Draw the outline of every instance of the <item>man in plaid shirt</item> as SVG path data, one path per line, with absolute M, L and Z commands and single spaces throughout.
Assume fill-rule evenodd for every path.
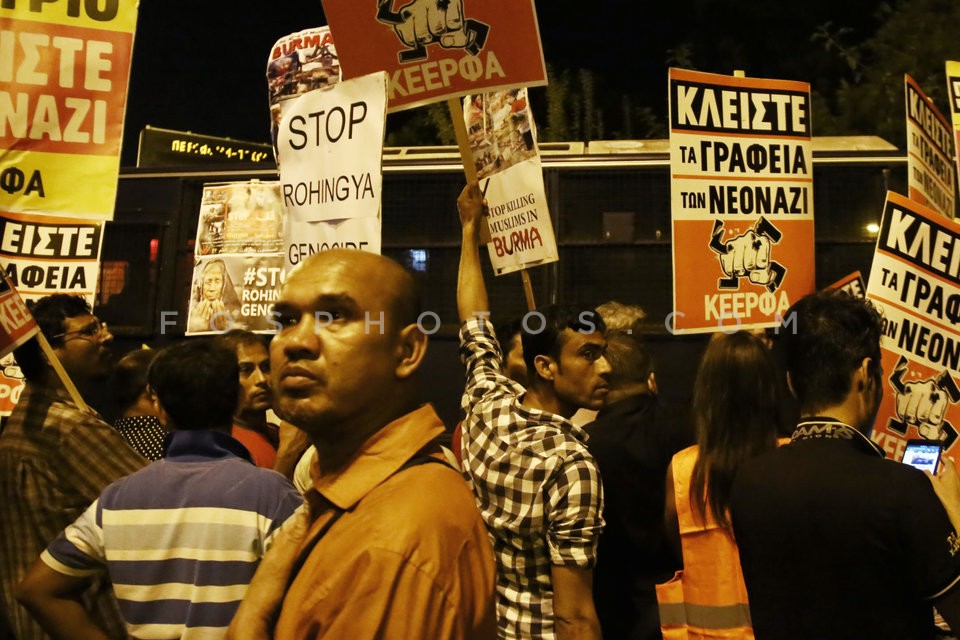
M 465 413 L 461 449 L 464 469 L 494 544 L 498 564 L 497 607 L 500 638 L 599 640 L 601 633 L 592 598 L 592 574 L 602 522 L 602 489 L 596 465 L 585 445 L 587 435 L 568 419 L 580 408 L 600 409 L 609 390 L 603 321 L 595 311 L 555 306 L 527 316 L 521 340 L 530 383 L 526 390 L 501 374 L 502 352 L 488 318 L 488 302 L 480 264 L 478 235 L 484 206 L 477 184 L 466 186 L 457 202 L 464 231 L 458 283 L 458 310 L 461 323 L 461 358 L 466 367 L 467 379 L 462 405 Z
M 64 388 L 53 369 L 45 361 L 35 339 L 15 350 L 16 359 L 28 382 L 0 438 L 0 598 L 16 637 L 22 640 L 46 639 L 47 635 L 15 600 L 15 589 L 32 564 L 52 540 L 96 499 L 105 486 L 145 466 L 148 462 L 129 446 L 122 436 L 95 413 L 81 411 Z M 72 381 L 82 390 L 106 376 L 110 365 L 109 348 L 113 335 L 92 313 L 83 298 L 64 294 L 57 294 L 40 299 L 30 310 Z M 83 595 L 84 606 L 112 638 L 127 638 L 109 582 L 98 580 Z

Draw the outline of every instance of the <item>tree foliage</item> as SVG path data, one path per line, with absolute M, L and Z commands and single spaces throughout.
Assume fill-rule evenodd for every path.
M 600 3 L 572 24 L 560 18 L 577 13 L 573 0 L 555 0 L 549 12 L 541 12 L 541 28 L 548 65 L 549 87 L 530 90 L 540 140 L 553 141 L 667 137 L 667 68 L 676 67 L 728 74 L 740 68 L 750 76 L 810 81 L 813 95 L 813 127 L 816 135 L 879 135 L 902 147 L 904 140 L 904 73 L 910 73 L 946 115 L 945 61 L 960 60 L 960 0 L 806 0 L 802 3 L 779 3 L 766 0 L 674 0 L 670 3 L 627 7 L 622 3 Z M 453 144 L 454 138 L 445 104 L 412 111 L 398 126 L 389 127 L 388 144 Z M 644 33 L 639 40 L 628 34 Z
M 910 74 L 944 114 L 949 114 L 947 101 L 944 62 L 949 59 L 960 60 L 960 41 L 957 36 L 957 27 L 960 23 L 960 3 L 955 0 L 902 0 L 892 5 L 883 4 L 878 11 L 880 26 L 872 36 L 855 45 L 841 46 L 826 39 L 821 39 L 827 49 L 847 63 L 848 71 L 842 76 L 834 95 L 820 94 L 818 112 L 823 121 L 814 120 L 815 131 L 822 133 L 879 135 L 899 146 L 905 145 L 904 104 L 904 73 Z

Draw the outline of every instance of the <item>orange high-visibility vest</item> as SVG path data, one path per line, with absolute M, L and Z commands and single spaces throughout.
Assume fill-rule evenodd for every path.
M 691 476 L 700 449 L 695 445 L 676 454 L 672 460 L 676 509 L 679 523 L 684 570 L 677 572 L 670 581 L 656 586 L 663 640 L 727 639 L 750 640 L 754 639 L 746 590 L 740 564 L 738 549 L 731 535 L 719 526 L 707 509 L 705 526 L 693 512 L 690 497 Z

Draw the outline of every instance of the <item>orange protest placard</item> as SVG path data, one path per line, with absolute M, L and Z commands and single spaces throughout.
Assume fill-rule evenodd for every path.
M 955 218 L 954 142 L 950 124 L 911 76 L 905 75 L 905 87 L 908 185 L 910 198 L 950 218 Z
M 960 389 L 957 378 L 960 367 L 960 243 L 960 229 L 937 212 L 899 194 L 888 192 L 868 285 L 867 296 L 883 313 L 882 360 L 885 382 L 884 395 L 871 437 L 894 459 L 900 459 L 907 440 L 921 438 L 939 442 L 956 457 L 956 443 L 960 426 Z
M 858 270 L 823 288 L 828 291 L 844 292 L 856 298 L 864 298 L 866 295 L 866 286 L 860 271 Z
M 334 37 L 344 80 L 379 71 L 388 73 L 388 111 L 407 109 L 456 96 L 521 86 L 546 85 L 547 78 L 535 10 L 532 0 L 452 0 L 443 4 L 433 0 L 380 0 L 376 3 L 351 0 L 323 0 L 324 11 Z
M 805 83 L 716 75 L 671 68 L 669 75 L 671 126 L 671 206 L 673 226 L 674 302 L 673 331 L 696 333 L 775 326 L 792 302 L 814 290 L 813 168 L 812 163 L 809 85 Z
M 0 274 L 0 359 L 25 342 L 39 331 L 37 324 L 16 291 L 2 274 Z

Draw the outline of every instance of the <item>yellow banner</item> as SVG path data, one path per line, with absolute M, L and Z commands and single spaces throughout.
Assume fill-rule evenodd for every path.
M 34 0 L 1 0 L 0 5 L 0 25 L 4 31 L 8 27 L 3 23 L 7 19 L 13 19 L 131 33 L 135 31 L 139 0 L 59 0 L 38 2 Z
M 954 127 L 960 127 L 960 62 L 954 61 L 946 61 L 946 74 L 948 85 L 948 94 Z
M 138 0 L 0 0 L 0 210 L 104 220 L 112 220 L 118 179 L 120 151 Z
M 66 215 L 99 220 L 112 220 L 119 170 L 119 156 L 76 155 L 36 152 L 10 152 L 4 157 L 12 160 L 10 165 L 4 160 L 4 169 L 0 170 L 0 210 L 15 212 Z M 112 180 L 106 180 L 103 176 L 114 176 Z
M 953 133 L 955 142 L 954 146 L 957 175 L 960 176 L 960 62 L 954 61 L 946 61 L 946 75 L 948 92 L 947 94 L 952 116 Z

